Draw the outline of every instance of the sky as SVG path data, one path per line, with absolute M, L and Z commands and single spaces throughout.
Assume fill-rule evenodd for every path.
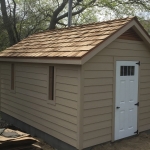
M 150 12 L 140 12 L 136 14 L 140 17 L 144 17 L 145 20 L 150 20 Z

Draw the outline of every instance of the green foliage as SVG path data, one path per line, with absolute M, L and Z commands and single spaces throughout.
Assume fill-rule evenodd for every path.
M 143 17 L 139 17 L 139 20 L 142 25 L 144 28 L 148 33 L 150 36 L 150 17 L 149 19 L 145 19 L 144 15 Z

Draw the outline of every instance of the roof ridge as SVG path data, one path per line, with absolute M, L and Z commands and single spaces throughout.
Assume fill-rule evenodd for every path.
M 35 35 L 48 32 L 55 32 L 59 31 L 57 32 L 64 30 L 74 29 L 80 27 L 84 27 L 85 26 L 86 27 L 87 26 L 99 24 L 107 23 L 121 20 L 128 20 L 128 19 L 132 20 L 132 19 L 137 17 L 134 16 L 130 17 L 125 17 L 127 18 L 114 19 L 110 20 L 99 22 L 88 23 L 90 24 L 86 23 L 88 24 L 82 24 L 74 26 L 62 28 L 52 29 L 48 30 L 50 29 L 43 31 L 30 35 L 29 37 L 33 35 Z

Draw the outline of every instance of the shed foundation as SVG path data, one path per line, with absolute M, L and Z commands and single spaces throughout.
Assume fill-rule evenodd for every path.
M 40 138 L 45 142 L 52 146 L 53 147 L 58 150 L 77 150 L 76 148 L 56 138 L 42 131 L 37 129 L 38 128 L 35 128 L 19 120 L 3 112 L 1 112 L 1 117 L 10 124 L 14 125 L 15 126 L 23 131 L 25 131 L 27 133 L 32 134 L 30 135 L 38 137 Z

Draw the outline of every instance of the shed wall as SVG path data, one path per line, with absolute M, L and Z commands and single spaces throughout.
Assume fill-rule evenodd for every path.
M 59 66 L 55 66 L 55 84 L 54 93 L 55 104 L 48 104 L 49 100 L 48 99 L 48 65 L 32 64 L 23 64 L 25 63 L 20 64 L 16 63 L 15 66 L 15 91 L 11 91 L 10 88 L 11 69 L 10 63 L 2 63 L 1 66 L 1 111 L 22 121 L 57 138 L 75 147 L 77 146 L 77 106 L 79 95 L 78 97 L 79 92 L 78 88 L 79 84 L 79 67 L 75 66 L 62 66 L 64 65 Z
M 84 92 L 83 90 L 84 98 L 83 123 L 83 148 L 84 148 L 112 140 L 113 135 L 113 131 L 114 125 L 113 110 L 115 99 L 114 101 L 115 83 L 115 64 L 116 60 L 130 60 L 141 61 L 141 65 L 139 68 L 139 102 L 140 102 L 138 118 L 138 126 L 139 132 L 150 129 L 150 52 L 149 50 L 142 41 L 134 41 L 117 39 L 91 59 L 86 63 L 85 63 L 83 67 L 84 85 Z

